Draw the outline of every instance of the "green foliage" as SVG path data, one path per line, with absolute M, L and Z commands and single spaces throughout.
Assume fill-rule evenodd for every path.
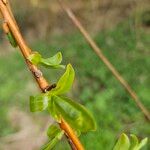
M 52 90 L 46 93 L 47 94 L 42 94 L 35 96 L 31 96 L 30 99 L 30 110 L 33 112 L 46 110 L 45 109 L 48 107 L 50 114 L 59 122 L 62 116 L 76 131 L 81 132 L 86 132 L 90 130 L 94 130 L 96 129 L 96 125 L 94 120 L 91 114 L 87 111 L 85 107 L 78 103 L 66 97 L 60 96 L 56 96 L 62 94 L 63 94 L 68 91 L 71 87 L 74 79 L 74 70 L 70 63 L 67 67 L 66 71 L 62 76 L 58 82 L 56 87 Z M 88 119 L 88 124 L 87 122 Z
M 46 109 L 48 105 L 48 101 L 49 99 L 47 95 L 45 94 L 39 94 L 41 95 L 34 96 L 30 96 L 30 111 L 33 112 L 42 111 Z
M 58 95 L 63 94 L 69 91 L 72 85 L 74 80 L 75 74 L 74 70 L 71 64 L 68 64 L 67 67 L 66 71 L 62 76 L 57 83 L 56 88 L 52 89 L 51 92 L 53 94 L 54 94 Z
M 138 143 L 138 139 L 135 135 L 131 134 L 131 141 L 130 150 L 134 150 L 135 148 L 136 146 L 137 148 Z
M 91 130 L 96 130 L 96 124 L 92 116 L 86 108 L 80 104 L 68 98 L 60 96 L 52 95 L 49 107 L 49 111 L 52 115 L 54 118 L 59 120 L 59 118 L 63 117 L 72 127 L 74 129 L 78 132 L 87 132 Z
M 149 139 L 145 138 L 139 143 L 138 138 L 134 135 L 132 133 L 131 138 L 131 139 L 130 141 L 127 135 L 123 133 L 118 140 L 114 148 L 112 149 L 115 150 L 139 150 L 144 146 L 145 146 L 148 140 Z
M 59 134 L 61 130 L 58 126 L 54 125 L 52 125 L 48 128 L 47 132 L 47 136 L 50 138 L 54 138 L 55 136 L 55 135 Z
M 129 150 L 140 150 L 141 148 L 147 144 L 148 138 L 145 138 L 140 141 L 142 142 L 139 142 L 137 137 L 136 136 L 132 134 L 131 137 L 131 145 Z
M 41 54 L 37 53 L 39 52 L 35 52 L 31 54 L 28 58 L 29 61 L 34 64 L 37 65 L 41 62 L 42 57 Z
M 120 137 L 117 143 L 113 149 L 114 150 L 128 150 L 130 146 L 130 142 L 128 136 L 127 135 L 123 133 Z
M 49 142 L 42 147 L 41 150 L 51 150 L 57 143 L 58 142 L 60 141 L 64 134 L 64 130 L 63 132 L 61 129 L 54 125 L 51 125 L 48 129 L 47 134 L 49 138 Z
M 78 103 L 66 97 L 60 95 L 64 94 L 69 91 L 72 86 L 74 80 L 75 74 L 74 70 L 71 64 L 68 64 L 65 72 L 61 77 L 56 85 L 56 87 L 44 94 L 42 94 L 35 96 L 31 96 L 30 99 L 30 109 L 32 112 L 41 111 L 45 110 L 47 107 L 50 113 L 57 122 L 60 122 L 61 118 L 65 119 L 69 124 L 76 132 L 79 136 L 81 132 L 87 132 L 92 130 L 96 130 L 96 124 L 94 120 L 94 119 L 90 113 L 85 107 Z M 60 53 L 58 53 L 54 56 L 45 60 L 43 59 L 39 53 L 34 53 L 28 58 L 31 62 L 37 65 L 37 64 L 41 63 L 45 64 L 50 65 L 53 67 L 60 65 L 60 64 L 62 60 Z M 48 130 L 47 134 L 51 140 L 41 149 L 44 150 L 48 150 L 52 149 L 57 142 L 59 140 L 60 140 L 63 135 L 62 131 L 55 126 L 51 126 Z
M 63 68 L 65 67 L 64 65 L 60 65 L 60 64 L 62 61 L 62 54 L 59 52 L 53 56 L 49 58 L 45 59 L 46 58 L 42 58 L 42 56 L 37 52 L 35 52 L 29 56 L 28 59 L 29 61 L 36 65 L 37 65 L 39 64 L 48 68 L 55 69 L 59 68 Z
M 11 32 L 8 32 L 7 35 L 7 37 L 11 45 L 16 48 L 18 45 L 14 37 Z
M 143 139 L 139 144 L 137 144 L 134 148 L 134 150 L 139 150 L 140 149 L 147 144 L 148 138 Z

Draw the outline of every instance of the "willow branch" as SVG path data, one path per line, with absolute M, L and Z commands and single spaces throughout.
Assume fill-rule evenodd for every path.
M 32 52 L 30 48 L 28 47 L 19 30 L 19 28 L 12 13 L 9 3 L 7 0 L 0 0 L 0 10 L 4 20 L 4 24 L 3 26 L 4 32 L 7 34 L 10 30 L 13 35 L 23 55 L 25 60 L 28 67 L 32 73 L 42 92 L 47 92 L 51 87 L 43 76 L 42 72 L 37 68 L 38 67 L 27 60 L 29 59 L 27 59 Z M 82 145 L 79 140 L 75 134 L 73 130 L 63 118 L 62 119 L 61 123 L 60 121 L 60 126 L 62 130 L 64 130 L 66 135 L 68 138 L 70 143 L 73 143 L 69 146 L 71 146 L 73 150 L 74 149 L 76 148 L 76 150 L 82 150 L 84 149 Z
M 65 4 L 64 4 L 62 0 L 58 0 L 60 3 L 63 9 L 71 20 L 72 20 L 73 23 L 81 33 L 84 37 L 87 42 L 93 50 L 102 61 L 115 77 L 126 90 L 130 95 L 138 107 L 149 121 L 150 121 L 150 113 L 148 109 L 147 111 L 147 109 L 142 103 L 135 92 L 128 83 L 121 75 L 116 69 L 110 62 L 103 53 L 102 51 L 94 41 L 86 30 L 81 23 L 77 18 L 70 8 Z

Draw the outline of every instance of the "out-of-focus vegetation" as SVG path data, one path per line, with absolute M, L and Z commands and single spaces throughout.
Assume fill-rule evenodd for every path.
M 50 6 L 43 3 L 38 6 L 35 0 L 33 5 L 29 5 L 28 1 L 23 1 L 21 6 L 17 0 L 12 2 L 16 16 L 22 31 L 33 50 L 39 51 L 42 55 L 47 56 L 55 54 L 57 51 L 61 51 L 64 58 L 64 62 L 71 62 L 75 68 L 76 74 L 75 84 L 72 90 L 74 94 L 70 94 L 71 97 L 79 99 L 81 103 L 91 110 L 96 119 L 98 127 L 98 130 L 81 136 L 81 140 L 87 150 L 95 149 L 96 150 L 103 149 L 110 150 L 114 145 L 119 135 L 123 132 L 128 134 L 132 133 L 136 135 L 141 139 L 150 135 L 150 131 L 149 124 L 144 117 L 128 94 L 118 82 L 94 53 L 84 40 L 82 36 L 75 30 L 73 26 L 62 13 L 59 9 L 58 4 L 53 1 L 54 4 Z M 150 80 L 149 76 L 150 72 L 150 67 L 149 51 L 150 47 L 149 32 L 149 17 L 143 17 L 150 13 L 147 8 L 148 1 L 144 1 L 144 6 L 142 1 L 137 1 L 135 4 L 134 1 L 126 2 L 114 0 L 112 4 L 108 5 L 110 1 L 108 0 L 108 4 L 102 1 L 106 5 L 100 5 L 99 1 L 95 0 L 95 3 L 89 0 L 87 1 L 78 0 L 75 6 L 75 1 L 73 1 L 73 5 L 71 5 L 84 24 L 90 31 L 95 40 L 102 49 L 104 53 L 111 62 L 131 85 L 146 107 L 150 110 L 150 104 L 149 100 L 150 96 Z M 9 120 L 8 113 L 14 106 L 29 114 L 29 96 L 38 93 L 37 88 L 31 76 L 29 71 L 27 71 L 25 64 L 19 52 L 9 47 L 3 34 L 0 36 L 4 38 L 0 43 L 0 127 L 0 137 L 8 136 L 18 131 L 20 129 L 11 125 Z M 54 78 L 60 76 L 54 71 L 50 71 L 42 70 L 51 83 Z M 69 149 L 65 141 L 58 143 L 56 149 L 65 150 Z M 103 28 L 99 20 L 99 14 L 103 23 Z M 118 8 L 121 11 L 116 11 L 118 2 L 120 4 Z M 118 15 L 112 17 L 112 14 L 121 13 Z M 33 120 L 37 123 L 39 122 L 35 119 L 33 114 Z M 145 149 L 145 150 L 150 148 L 149 143 Z M 113 19 L 108 19 L 109 14 Z M 0 148 L 3 143 L 0 141 Z M 103 16 L 99 13 L 103 11 Z M 18 10 L 15 6 L 19 5 Z M 50 3 L 50 1 L 46 1 L 45 3 Z M 53 17 L 55 13 L 57 17 Z M 120 19 L 116 16 L 120 15 Z M 109 8 L 106 10 L 103 8 Z M 46 12 L 52 12 L 47 14 Z M 48 114 L 42 114 L 45 116 Z

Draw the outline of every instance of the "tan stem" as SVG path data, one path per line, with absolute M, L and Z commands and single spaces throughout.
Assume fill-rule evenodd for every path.
M 49 87 L 49 85 L 45 78 L 43 76 L 42 72 L 34 65 L 27 60 L 28 56 L 32 53 L 31 49 L 27 46 L 19 30 L 19 28 L 12 13 L 9 3 L 5 0 L 5 4 L 3 0 L 0 0 L 0 10 L 4 19 L 5 24 L 4 25 L 4 30 L 6 33 L 9 29 L 11 31 L 22 53 L 24 57 L 28 67 L 32 73 L 42 92 L 46 92 L 46 91 Z M 67 122 L 62 119 L 62 123 L 61 121 L 60 126 L 64 130 L 66 135 L 72 143 L 72 146 L 71 144 L 72 150 L 74 146 L 77 150 L 83 150 L 82 145 L 77 137 L 74 132 L 73 129 L 69 126 Z
M 75 146 L 76 150 L 84 150 L 84 149 L 79 140 L 78 141 L 76 137 L 73 136 L 77 136 L 74 134 L 73 135 L 72 129 L 66 121 L 62 118 L 60 126 L 63 130 L 67 132 L 67 135 L 69 138 L 70 136 L 75 138 L 73 138 L 72 142 L 77 144 Z M 67 131 L 66 130 L 67 128 Z

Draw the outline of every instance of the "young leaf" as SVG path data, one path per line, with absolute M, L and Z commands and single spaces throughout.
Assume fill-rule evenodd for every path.
M 41 63 L 42 64 L 48 67 L 49 66 L 58 66 L 62 61 L 62 56 L 61 52 L 59 52 L 52 57 L 46 59 L 42 58 Z
M 8 32 L 7 35 L 7 37 L 11 45 L 16 48 L 18 45 L 14 37 L 11 32 Z
M 131 138 L 130 142 L 131 140 L 130 150 L 136 150 L 136 148 L 138 145 L 139 144 L 138 139 L 135 135 L 131 134 L 131 136 L 130 134 Z
M 50 102 L 49 100 L 49 108 L 48 106 L 49 111 L 54 118 L 59 121 L 60 117 L 63 117 L 72 127 L 74 129 L 79 132 L 86 132 L 91 130 L 95 130 L 96 128 L 96 124 L 91 114 L 87 111 L 85 107 L 78 103 L 69 99 L 70 98 L 55 96 L 57 95 L 52 95 L 51 100 Z
M 123 133 L 120 137 L 115 146 L 113 149 L 114 150 L 129 150 L 130 144 L 130 143 L 129 139 L 127 135 Z
M 53 133 L 52 132 L 53 136 L 46 145 L 43 146 L 41 150 L 52 150 L 50 149 L 54 148 L 54 146 L 58 143 L 56 142 L 60 141 L 64 134 L 64 131 L 60 130 L 59 131 L 57 130 L 58 131 Z
M 42 56 L 37 52 L 35 52 L 31 54 L 28 58 L 29 61 L 36 65 L 40 63 L 42 58 Z
M 73 68 L 71 64 L 68 64 L 65 72 L 59 80 L 56 87 L 55 88 L 51 90 L 51 93 L 58 95 L 63 94 L 67 92 L 68 92 L 72 85 L 74 80 L 75 73 Z
M 145 146 L 148 140 L 148 138 L 144 138 L 139 144 L 136 150 L 140 150 L 143 146 Z
M 48 59 L 42 58 L 42 57 L 38 52 L 34 52 L 36 53 L 31 54 L 28 58 L 29 61 L 36 65 L 38 65 L 38 64 L 46 67 L 49 68 L 57 69 L 58 68 L 64 68 L 64 66 L 59 64 L 62 62 L 62 56 L 61 52 L 59 52 L 55 55 L 53 57 L 47 58 Z
M 49 97 L 45 94 L 41 94 L 36 96 L 31 96 L 30 99 L 30 111 L 33 112 L 42 111 L 46 109 L 48 105 Z
M 52 125 L 48 128 L 47 133 L 47 134 L 50 139 L 55 137 L 59 132 L 60 134 L 61 129 L 57 126 L 56 125 Z
M 147 138 L 143 139 L 139 144 L 139 142 L 136 136 L 135 135 L 131 135 L 131 143 L 130 150 L 139 150 L 144 146 L 146 145 L 148 139 Z

